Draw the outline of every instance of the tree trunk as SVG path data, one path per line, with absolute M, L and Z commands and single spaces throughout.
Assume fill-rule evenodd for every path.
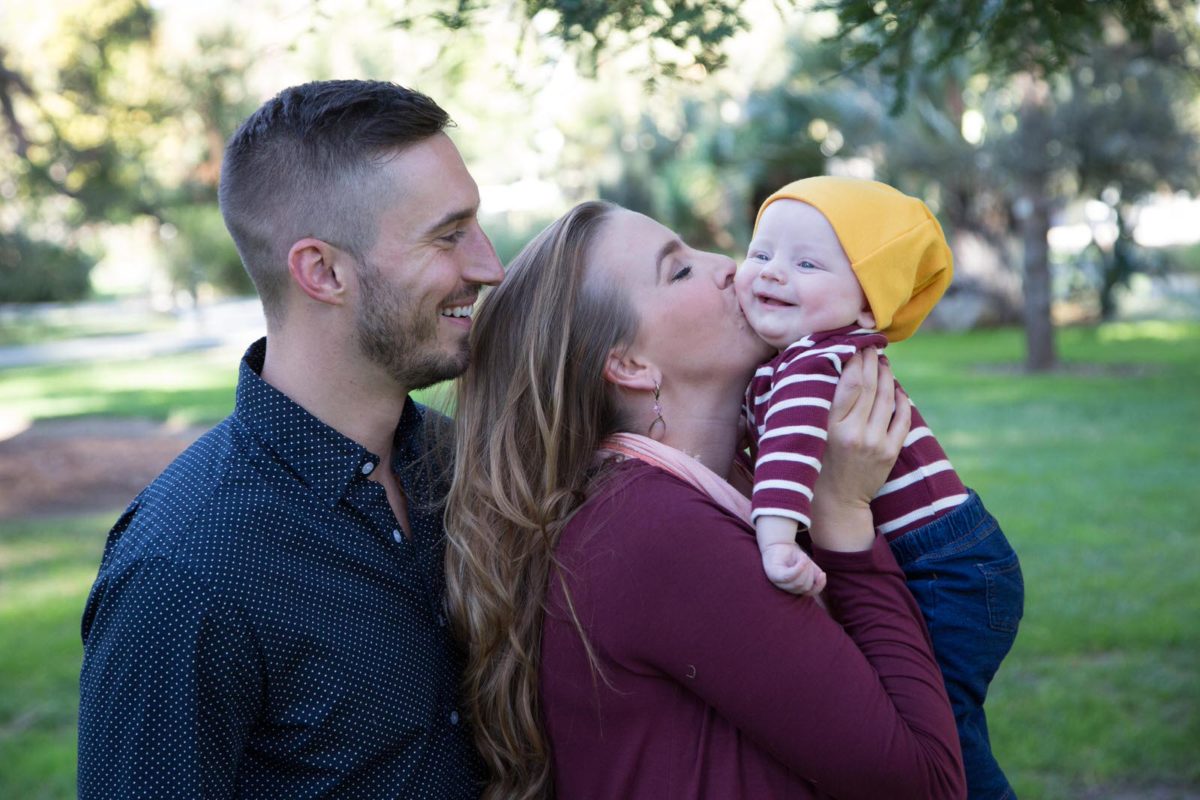
M 1024 285 L 1025 307 L 1024 315 L 1027 349 L 1027 367 L 1029 371 L 1039 372 L 1051 370 L 1057 363 L 1054 327 L 1051 314 L 1052 295 L 1048 243 L 1050 220 L 1049 201 L 1041 187 L 1035 187 L 1025 196 L 1026 206 L 1020 220 L 1024 252 Z
M 1138 266 L 1135 259 L 1131 231 L 1121 206 L 1115 205 L 1117 235 L 1112 247 L 1111 255 L 1102 260 L 1103 269 L 1102 280 L 1099 292 L 1101 320 L 1107 322 L 1112 320 L 1116 312 L 1116 301 L 1115 294 L 1117 287 L 1128 285 L 1131 275 Z

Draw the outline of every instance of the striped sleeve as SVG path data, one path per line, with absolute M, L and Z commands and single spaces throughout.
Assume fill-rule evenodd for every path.
M 751 519 L 766 515 L 794 519 L 803 528 L 809 527 L 813 488 L 820 470 L 826 441 L 829 412 L 842 367 L 842 353 L 811 350 L 798 356 L 784 352 L 768 382 L 765 375 L 757 375 L 747 399 L 758 440 Z

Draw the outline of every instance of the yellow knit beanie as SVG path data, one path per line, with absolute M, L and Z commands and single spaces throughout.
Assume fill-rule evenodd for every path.
M 843 177 L 819 176 L 793 182 L 768 197 L 758 212 L 756 227 L 768 205 L 779 199 L 792 199 L 810 204 L 825 216 L 835 231 L 861 285 L 879 330 L 893 343 L 911 336 L 943 294 L 952 279 L 953 259 L 939 223 L 923 202 L 880 182 Z

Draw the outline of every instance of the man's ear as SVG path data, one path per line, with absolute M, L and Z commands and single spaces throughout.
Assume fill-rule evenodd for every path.
M 630 354 L 627 348 L 621 349 L 614 348 L 609 353 L 603 373 L 605 379 L 616 386 L 621 388 L 638 391 L 653 391 L 657 382 L 661 384 L 661 375 L 655 367 Z
M 347 255 L 328 243 L 316 238 L 306 238 L 295 241 L 288 253 L 288 269 L 293 281 L 309 297 L 319 302 L 337 305 L 344 303 L 347 286 L 346 281 L 349 265 Z
M 865 328 L 874 329 L 876 325 L 875 317 L 868 304 L 865 303 L 856 320 L 856 324 L 861 328 Z

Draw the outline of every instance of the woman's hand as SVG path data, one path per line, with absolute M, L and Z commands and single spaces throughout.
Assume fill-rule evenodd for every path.
M 877 350 L 869 348 L 851 358 L 846 364 L 834 396 L 829 418 L 827 445 L 813 497 L 811 534 L 814 544 L 827 550 L 850 551 L 868 549 L 875 538 L 869 503 L 886 479 L 898 456 L 911 424 L 911 406 L 906 396 L 896 388 L 890 368 L 880 361 Z

